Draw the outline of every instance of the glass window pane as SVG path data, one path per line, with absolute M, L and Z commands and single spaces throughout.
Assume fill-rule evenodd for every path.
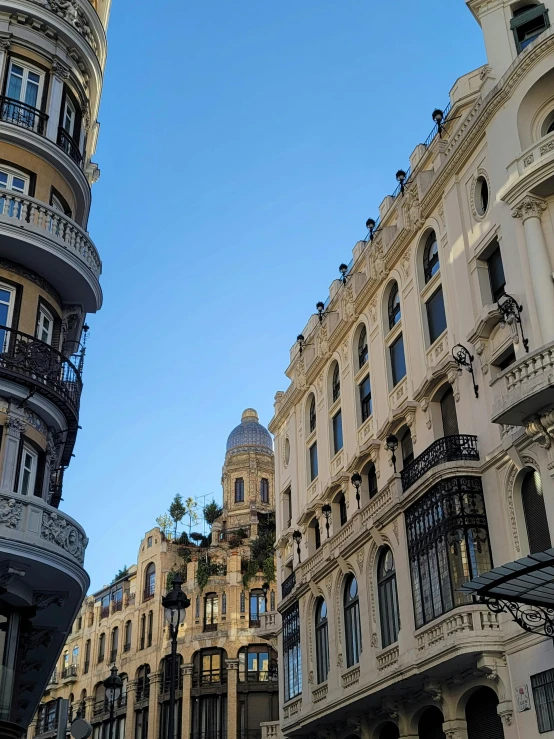
M 406 369 L 403 340 L 403 336 L 401 334 L 393 343 L 390 347 L 390 353 L 391 367 L 393 386 L 397 385 L 406 375 Z
M 442 287 L 439 288 L 427 302 L 426 306 L 430 339 L 431 344 L 441 335 L 446 328 L 446 319 Z

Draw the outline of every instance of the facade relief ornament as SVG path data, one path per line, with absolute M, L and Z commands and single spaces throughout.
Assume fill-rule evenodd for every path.
M 332 582 L 332 575 L 329 575 L 326 579 L 325 583 L 326 585 L 327 591 L 329 595 L 331 594 Z
M 26 431 L 26 425 L 22 418 L 19 417 L 12 414 L 9 414 L 5 424 L 6 431 L 8 435 L 18 438 L 22 434 Z
M 364 564 L 364 549 L 362 548 L 363 549 L 359 550 L 356 557 L 360 573 L 361 574 L 363 574 Z
M 527 195 L 512 211 L 512 216 L 515 218 L 521 218 L 524 222 L 529 218 L 541 218 L 543 212 L 546 210 L 547 206 L 545 202 L 537 198 Z
M 441 199 L 441 201 L 438 210 L 438 215 L 443 228 L 443 229 L 446 228 L 445 216 L 444 211 L 444 205 L 442 201 Z
M 13 529 L 18 529 L 23 509 L 23 504 L 12 499 L 14 498 L 0 497 L 0 524 Z
M 0 36 L 0 51 L 2 51 L 6 52 L 9 50 L 11 43 L 11 37 L 7 36 Z
M 506 483 L 506 487 L 508 491 L 508 504 L 511 528 L 515 547 L 517 552 L 520 553 L 520 546 L 514 502 L 514 486 L 516 477 L 518 473 L 518 469 L 515 464 L 512 464 L 507 476 Z
M 398 523 L 398 519 L 395 519 L 393 523 L 393 532 L 395 536 L 397 543 L 398 545 L 399 543 L 399 534 Z
M 374 242 L 373 257 L 373 274 L 374 278 L 379 280 L 384 279 L 388 276 L 388 272 L 385 261 L 382 240 L 380 239 Z
M 82 564 L 84 560 L 84 555 L 88 540 L 72 523 L 57 513 L 51 513 L 44 510 L 40 536 L 46 540 L 59 546 L 77 559 Z
M 77 0 L 29 0 L 34 4 L 39 6 L 52 12 L 75 28 L 75 29 L 90 45 L 96 51 L 97 45 L 87 19 L 85 15 L 79 6 Z
M 54 58 L 52 65 L 52 71 L 55 77 L 56 77 L 62 82 L 70 78 L 70 71 L 68 67 L 64 64 L 58 58 Z

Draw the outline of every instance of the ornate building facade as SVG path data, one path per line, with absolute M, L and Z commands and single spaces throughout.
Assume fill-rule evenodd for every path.
M 0 0 L 0 699 L 0 736 L 20 737 L 29 724 L 89 584 L 83 564 L 87 538 L 81 526 L 58 509 L 62 494 L 63 474 L 71 460 L 79 423 L 86 315 L 101 308 L 100 257 L 87 232 L 92 183 L 98 178 L 98 167 L 92 162 L 98 133 L 97 119 L 106 54 L 106 30 L 111 0 Z
M 270 430 L 275 434 L 281 715 L 272 732 L 289 736 L 362 737 L 366 739 L 534 739 L 554 729 L 554 652 L 552 641 L 524 632 L 507 615 L 491 612 L 463 589 L 466 583 L 497 565 L 550 548 L 554 531 L 553 391 L 554 311 L 554 32 L 549 23 L 554 1 L 468 0 L 468 6 L 484 33 L 488 63 L 455 81 L 447 108 L 433 111 L 434 130 L 411 154 L 409 170 L 397 172 L 398 189 L 380 204 L 379 217 L 367 220 L 368 236 L 355 245 L 351 264 L 342 264 L 327 301 L 320 304 L 292 349 L 287 373 L 291 387 L 277 394 Z
M 28 737 L 55 737 L 61 713 L 61 698 L 68 699 L 70 720 L 80 713 L 93 727 L 93 739 L 105 739 L 109 730 L 109 708 L 102 683 L 115 663 L 123 680 L 123 690 L 115 711 L 114 739 L 165 739 L 169 709 L 169 636 L 161 602 L 176 571 L 185 577 L 183 588 L 192 602 L 178 636 L 179 672 L 177 694 L 179 723 L 175 739 L 236 739 L 256 739 L 261 736 L 260 724 L 278 719 L 278 695 L 275 618 L 275 583 L 269 583 L 264 593 L 265 573 L 247 573 L 252 542 L 270 525 L 274 506 L 274 462 L 271 437 L 250 408 L 228 438 L 223 475 L 223 513 L 212 526 L 210 547 L 196 547 L 168 540 L 157 527 L 146 533 L 141 543 L 136 564 L 123 577 L 86 599 L 66 643 Z

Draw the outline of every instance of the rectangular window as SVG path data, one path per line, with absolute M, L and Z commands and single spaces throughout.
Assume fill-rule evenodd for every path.
M 260 499 L 262 503 L 269 503 L 269 482 L 267 478 L 262 478 L 260 482 Z
M 427 317 L 428 323 L 430 343 L 433 344 L 438 337 L 443 333 L 447 326 L 446 319 L 442 286 L 430 297 L 426 304 Z
M 22 195 L 27 194 L 29 181 L 27 177 L 23 177 L 20 173 L 5 169 L 0 169 L 0 192 L 11 191 L 8 193 L 0 195 L 0 215 L 4 215 L 13 218 L 21 219 L 23 211 L 23 203 L 17 198 L 17 194 Z
M 392 380 L 393 387 L 397 385 L 406 375 L 406 369 L 403 338 L 401 333 L 396 340 L 391 345 L 389 349 L 391 366 Z
M 3 328 L 4 327 L 10 328 L 12 322 L 15 293 L 14 289 L 0 283 L 0 337 L 1 351 L 7 351 L 10 333 Z
M 38 457 L 37 453 L 26 444 L 24 442 L 19 474 L 19 479 L 18 492 L 23 495 L 32 495 L 34 492 L 36 476 Z
M 334 454 L 337 454 L 343 447 L 342 415 L 340 410 L 332 419 L 333 438 L 333 442 Z
M 544 672 L 531 676 L 531 683 L 539 733 L 544 733 L 554 730 L 554 670 L 551 669 Z
M 497 246 L 487 260 L 491 292 L 493 301 L 496 302 L 505 294 L 505 285 L 506 283 L 500 249 L 501 248 Z
M 235 481 L 235 501 L 236 503 L 244 501 L 244 478 L 237 478 Z
M 53 327 L 54 322 L 52 314 L 42 305 L 39 308 L 39 312 L 36 336 L 41 341 L 49 345 L 52 343 Z
M 492 568 L 487 519 L 481 481 L 480 477 L 454 477 L 442 479 L 405 512 L 416 627 L 417 629 L 448 611 L 471 601 L 471 596 L 465 595 L 461 589 L 465 583 Z
M 362 381 L 359 386 L 359 394 L 361 410 L 361 417 L 362 423 L 372 415 L 372 402 L 370 378 L 368 374 Z
M 317 442 L 315 442 L 309 449 L 310 476 L 310 482 L 314 480 L 318 475 L 318 461 Z
M 301 654 L 299 604 L 297 602 L 284 612 L 282 617 L 283 641 L 284 673 L 285 702 L 302 693 L 302 679 Z
M 62 126 L 71 138 L 74 133 L 76 115 L 75 108 L 72 103 L 68 96 L 66 96 L 62 121 Z
M 518 54 L 520 53 L 545 30 L 550 26 L 549 22 L 548 11 L 544 4 L 532 5 L 527 4 L 518 11 L 516 10 L 510 24 L 514 37 Z

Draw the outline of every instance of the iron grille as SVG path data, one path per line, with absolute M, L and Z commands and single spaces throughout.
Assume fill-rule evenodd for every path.
M 429 470 L 438 465 L 446 462 L 461 461 L 479 461 L 479 455 L 477 444 L 477 437 L 473 435 L 457 435 L 443 437 L 432 444 L 401 472 L 402 487 L 404 492 L 407 490 Z
M 283 598 L 287 596 L 291 593 L 294 588 L 296 584 L 296 576 L 294 571 L 282 584 L 282 596 Z
M 41 135 L 44 135 L 48 118 L 46 114 L 31 106 L 18 100 L 3 96 L 0 96 L 0 119 L 7 122 L 35 132 Z

